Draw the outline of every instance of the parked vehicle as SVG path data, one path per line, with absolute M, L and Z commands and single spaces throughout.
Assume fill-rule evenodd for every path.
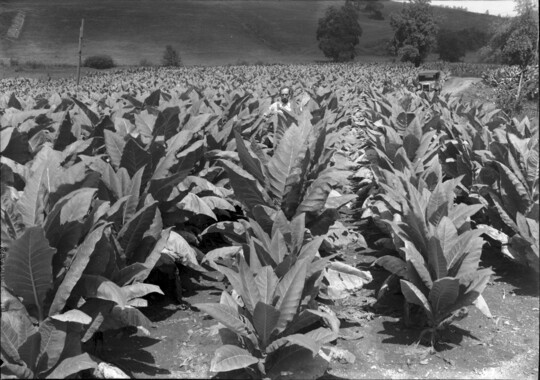
M 442 88 L 441 72 L 437 70 L 425 70 L 419 72 L 417 79 L 419 83 L 417 89 L 424 92 L 437 91 L 439 94 Z

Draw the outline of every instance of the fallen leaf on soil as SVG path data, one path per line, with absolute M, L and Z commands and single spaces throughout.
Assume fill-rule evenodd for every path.
M 329 266 L 325 273 L 325 277 L 329 284 L 327 288 L 327 293 L 330 298 L 335 300 L 344 298 L 353 293 L 361 289 L 365 283 L 368 283 L 372 281 L 372 276 L 369 272 L 360 270 L 347 264 L 339 262 L 332 262 Z
M 356 359 L 355 355 L 348 351 L 344 349 L 333 347 L 324 346 L 321 350 L 324 354 L 323 356 L 320 351 L 322 357 L 329 361 L 333 360 L 342 363 L 354 363 Z M 323 351 L 329 351 L 326 353 Z
M 117 367 L 105 362 L 101 362 L 98 366 L 94 372 L 94 377 L 101 379 L 129 379 L 130 377 L 125 373 Z
M 357 324 L 361 325 L 363 321 L 367 320 L 368 321 L 373 319 L 373 314 L 370 312 L 366 312 L 352 308 L 348 308 L 338 312 L 336 314 L 339 319 L 348 323 Z

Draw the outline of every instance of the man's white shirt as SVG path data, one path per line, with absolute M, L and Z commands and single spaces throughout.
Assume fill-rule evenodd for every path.
M 292 108 L 291 103 L 290 101 L 285 104 L 284 104 L 280 101 L 276 101 L 278 102 L 274 102 L 269 108 L 269 113 L 283 113 L 282 111 L 283 109 L 287 111 L 288 112 L 292 112 Z

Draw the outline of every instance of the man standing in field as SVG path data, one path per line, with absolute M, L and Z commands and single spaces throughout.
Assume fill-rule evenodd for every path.
M 283 114 L 283 109 L 289 113 L 295 113 L 299 110 L 293 109 L 293 105 L 291 101 L 292 93 L 291 88 L 287 86 L 280 88 L 280 99 L 272 104 L 271 105 L 268 111 L 264 113 L 264 116 L 267 117 L 274 113 Z

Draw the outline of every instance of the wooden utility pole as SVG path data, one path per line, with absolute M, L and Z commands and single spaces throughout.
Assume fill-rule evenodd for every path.
M 77 76 L 77 86 L 79 86 L 80 78 L 80 71 L 82 52 L 82 43 L 83 37 L 84 23 L 84 19 L 82 19 L 81 23 L 79 39 L 79 49 L 78 53 L 79 57 L 78 56 Z

